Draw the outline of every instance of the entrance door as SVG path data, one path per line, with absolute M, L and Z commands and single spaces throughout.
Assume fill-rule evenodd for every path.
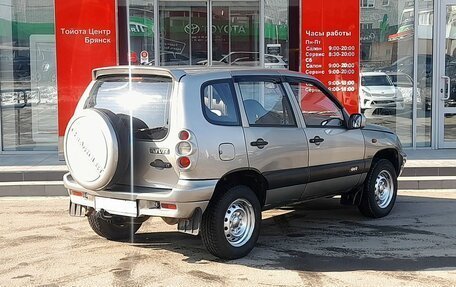
M 447 0 L 442 2 L 440 11 L 441 14 L 439 28 L 440 26 L 439 61 L 439 84 L 439 144 L 439 148 L 456 148 L 456 0 Z
M 160 21 L 159 19 L 160 37 L 160 65 L 165 66 L 184 66 L 195 65 L 207 61 L 208 57 L 208 35 L 208 16 L 208 5 L 207 1 L 160 1 L 159 11 Z
M 261 7 L 259 0 L 245 0 L 241 1 L 235 0 L 226 1 L 222 0 L 193 0 L 189 1 L 177 0 L 158 0 L 159 5 L 152 9 L 154 1 L 150 0 L 144 0 L 143 6 L 135 4 L 130 6 L 130 24 L 133 28 L 130 34 L 131 50 L 138 55 L 142 51 L 148 51 L 150 56 L 155 50 L 157 59 L 150 60 L 148 64 L 159 66 L 176 66 L 203 65 L 226 66 L 230 65 L 245 66 L 260 66 L 264 61 L 264 53 L 259 52 L 263 50 L 264 42 L 264 26 Z M 283 68 L 282 63 L 272 56 L 269 67 Z M 154 26 L 153 20 L 158 21 L 158 25 Z M 157 19 L 151 18 L 158 15 Z M 138 27 L 143 27 L 144 32 Z M 152 42 L 151 33 L 154 38 Z
M 212 65 L 216 66 L 223 65 L 248 66 L 260 66 L 260 56 L 259 52 L 260 46 L 259 32 L 260 20 L 260 4 L 258 0 L 248 1 L 211 1 L 212 5 Z

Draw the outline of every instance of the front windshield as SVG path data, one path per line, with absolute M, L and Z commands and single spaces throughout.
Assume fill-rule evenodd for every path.
M 406 75 L 390 75 L 390 77 L 395 86 L 404 87 L 412 87 L 413 85 L 412 80 Z
M 169 105 L 172 86 L 172 79 L 168 77 L 155 76 L 133 77 L 129 81 L 128 77 L 122 76 L 116 76 L 99 79 L 96 83 L 86 103 L 85 108 L 107 109 L 114 113 L 121 118 L 129 118 L 131 112 L 135 132 L 141 131 L 154 132 L 161 131 L 159 134 L 152 137 L 136 136 L 142 139 L 159 139 L 166 136 L 166 129 L 168 125 Z
M 392 82 L 390 80 L 387 75 L 381 75 L 377 76 L 363 76 L 361 81 L 362 86 L 392 86 Z

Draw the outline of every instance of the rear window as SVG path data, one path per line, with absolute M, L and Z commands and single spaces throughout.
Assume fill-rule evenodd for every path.
M 167 136 L 168 128 L 168 123 L 171 89 L 172 91 L 172 79 L 168 77 L 154 76 L 140 77 L 116 76 L 98 79 L 86 103 L 85 108 L 107 109 L 124 119 L 129 120 L 130 113 L 133 118 L 133 129 L 136 138 L 147 140 L 160 140 Z

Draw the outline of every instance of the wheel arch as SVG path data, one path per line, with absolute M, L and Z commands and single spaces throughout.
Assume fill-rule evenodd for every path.
M 393 165 L 395 169 L 397 175 L 399 175 L 401 167 L 400 162 L 399 153 L 396 149 L 392 148 L 386 148 L 388 149 L 383 149 L 377 152 L 374 156 L 372 160 L 371 167 L 373 166 L 375 162 L 379 161 L 381 159 L 385 159 L 390 161 Z
M 261 206 L 263 208 L 265 204 L 266 200 L 266 192 L 268 188 L 268 184 L 265 178 L 258 170 L 247 168 L 241 168 L 229 172 L 222 176 L 217 183 L 213 194 L 211 200 L 215 198 L 220 194 L 224 192 L 231 187 L 238 185 L 243 185 L 247 186 L 252 189 L 257 196 Z

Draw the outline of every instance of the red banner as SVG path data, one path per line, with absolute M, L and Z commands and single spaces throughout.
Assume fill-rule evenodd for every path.
M 78 101 L 91 79 L 91 71 L 95 68 L 117 64 L 116 21 L 116 0 L 55 0 L 55 27 L 57 58 L 57 76 L 59 136 L 63 136 L 68 122 L 73 114 Z
M 360 22 L 360 4 L 359 0 L 332 0 L 316 1 L 302 0 L 301 5 L 301 72 L 314 76 L 324 83 L 337 97 L 344 105 L 350 114 L 359 112 L 358 104 L 359 74 Z

